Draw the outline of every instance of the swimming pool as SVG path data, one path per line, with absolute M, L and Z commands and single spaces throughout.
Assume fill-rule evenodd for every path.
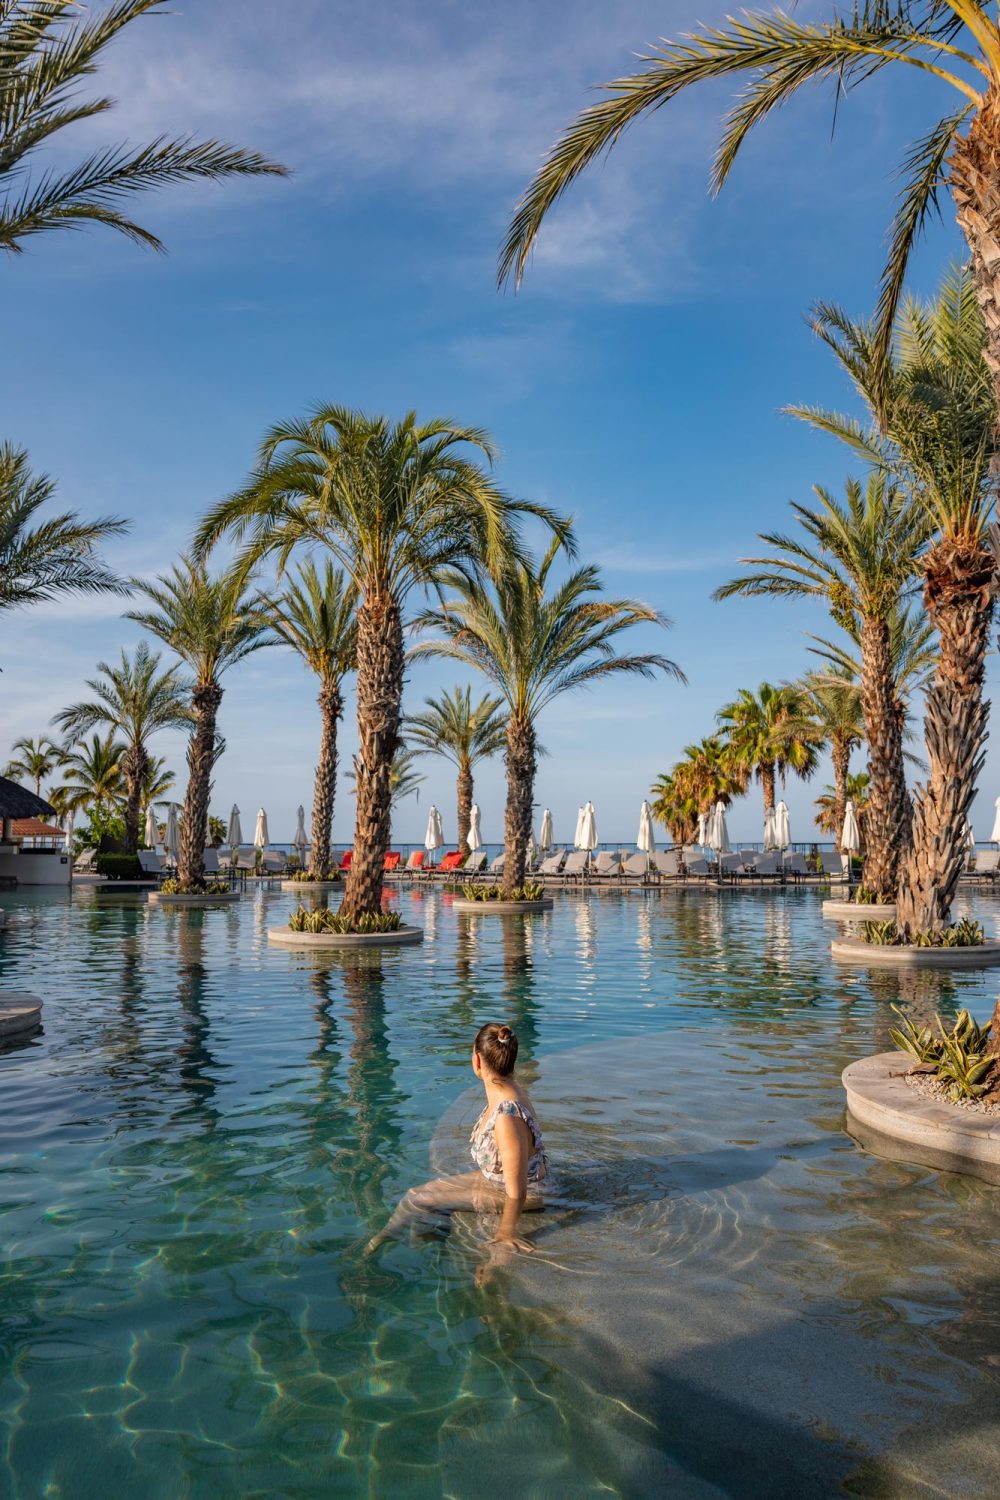
M 883 1047 L 893 1000 L 925 1015 L 965 1004 L 981 1019 L 992 1009 L 997 973 L 874 976 L 833 967 L 816 891 L 559 893 L 552 914 L 523 920 L 457 916 L 444 893 L 414 889 L 394 898 L 427 932 L 422 948 L 328 959 L 267 947 L 266 927 L 282 921 L 295 897 L 257 892 L 228 910 L 155 910 L 136 897 L 3 895 L 9 926 L 0 941 L 0 986 L 34 989 L 46 1000 L 44 1034 L 0 1054 L 0 1186 L 4 1249 L 0 1496 L 13 1500 L 277 1496 L 634 1496 L 983 1495 L 1000 1489 L 1000 1217 L 997 1190 L 974 1180 L 864 1154 L 845 1133 L 839 1073 L 849 1060 Z M 480 1227 L 470 1221 L 362 1256 L 361 1247 L 406 1187 L 454 1158 L 475 1107 L 467 1056 L 476 1026 L 490 1018 L 510 1019 L 560 1174 L 562 1202 L 533 1229 L 539 1250 L 493 1288 L 475 1289 Z M 962 898 L 993 934 L 1000 908 L 988 898 Z

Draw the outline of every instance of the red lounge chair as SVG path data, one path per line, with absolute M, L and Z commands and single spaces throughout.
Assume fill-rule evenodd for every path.
M 449 873 L 461 866 L 464 856 L 461 851 L 454 851 L 446 854 L 442 859 L 438 867 L 439 873 Z
M 353 850 L 348 850 L 343 854 L 339 868 L 342 871 L 346 871 L 350 869 L 352 860 Z
M 395 851 L 388 851 L 384 857 L 384 872 L 395 871 L 399 866 L 401 857 L 400 853 Z

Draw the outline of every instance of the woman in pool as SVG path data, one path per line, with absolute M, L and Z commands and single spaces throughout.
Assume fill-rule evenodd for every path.
M 530 1102 L 514 1077 L 519 1041 L 509 1026 L 488 1022 L 476 1035 L 471 1059 L 474 1072 L 485 1087 L 486 1103 L 474 1126 L 469 1144 L 476 1171 L 431 1181 L 407 1192 L 387 1225 L 368 1245 L 372 1250 L 423 1216 L 466 1210 L 500 1215 L 492 1242 L 491 1260 L 503 1259 L 517 1251 L 530 1252 L 534 1247 L 518 1233 L 521 1212 L 542 1209 L 541 1186 L 549 1172 L 540 1129 Z

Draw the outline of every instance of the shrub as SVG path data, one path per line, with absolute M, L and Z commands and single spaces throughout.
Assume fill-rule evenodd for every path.
M 527 882 L 522 886 L 505 893 L 501 886 L 468 884 L 461 889 L 465 899 L 484 902 L 500 900 L 521 901 L 537 901 L 543 898 L 544 892 L 543 888 L 539 883 Z
M 953 948 L 975 947 L 985 943 L 985 934 L 981 924 L 971 919 L 965 919 L 937 932 L 926 930 L 916 932 L 913 936 L 913 945 L 918 947 Z M 890 920 L 882 922 L 868 922 L 863 925 L 861 935 L 863 941 L 880 946 L 903 946 L 903 940 L 895 921 Z
M 172 895 L 218 895 L 230 893 L 231 888 L 228 883 L 221 881 L 211 881 L 184 883 L 175 878 L 168 878 L 161 883 L 160 890 L 163 894 Z
M 954 1101 L 976 1098 L 988 1088 L 996 1058 L 986 1052 L 991 1030 L 991 1022 L 979 1027 L 966 1009 L 960 1011 L 950 1031 L 946 1030 L 939 1015 L 935 1017 L 939 1034 L 936 1038 L 929 1027 L 918 1028 L 893 1004 L 892 1009 L 901 1017 L 902 1027 L 890 1029 L 890 1036 L 897 1047 L 915 1058 L 922 1064 L 934 1064 L 936 1077 L 947 1086 L 950 1098 Z
M 137 856 L 123 854 L 103 853 L 97 855 L 95 862 L 95 871 L 103 877 L 112 880 L 130 880 L 142 878 L 143 872 Z
M 292 931 L 313 934 L 329 933 L 362 935 L 398 931 L 402 925 L 402 918 L 398 912 L 364 913 L 355 923 L 324 906 L 311 911 L 300 906 L 289 918 L 289 927 Z
M 893 898 L 864 885 L 860 884 L 856 889 L 851 899 L 857 904 L 886 905 L 893 905 Z
M 328 869 L 323 875 L 317 875 L 308 870 L 302 869 L 296 869 L 291 872 L 289 877 L 293 882 L 305 884 L 321 881 L 338 881 L 341 873 L 336 869 Z

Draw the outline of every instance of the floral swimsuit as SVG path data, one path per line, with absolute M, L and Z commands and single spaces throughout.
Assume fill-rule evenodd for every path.
M 537 1183 L 547 1175 L 548 1166 L 540 1129 L 530 1109 L 513 1099 L 501 1100 L 490 1112 L 488 1104 L 474 1126 L 470 1140 L 471 1157 L 488 1182 L 501 1188 L 504 1184 L 501 1156 L 495 1138 L 495 1122 L 499 1114 L 517 1116 L 527 1124 L 532 1135 L 533 1149 L 528 1163 L 527 1180 L 529 1184 Z

